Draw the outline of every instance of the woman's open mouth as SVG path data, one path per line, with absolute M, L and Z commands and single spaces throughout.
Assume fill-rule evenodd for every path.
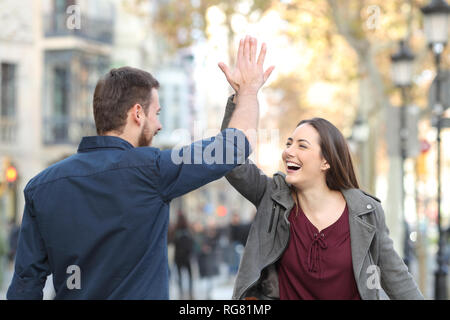
M 293 162 L 287 161 L 286 164 L 287 168 L 287 172 L 290 173 L 296 172 L 296 171 L 300 170 L 302 166 L 299 164 Z

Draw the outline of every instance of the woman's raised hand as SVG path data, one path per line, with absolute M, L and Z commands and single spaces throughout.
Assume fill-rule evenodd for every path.
M 235 67 L 232 71 L 224 62 L 219 62 L 219 67 L 225 75 L 227 80 L 233 88 L 239 95 L 256 94 L 269 77 L 273 70 L 274 66 L 269 67 L 264 73 L 263 66 L 267 50 L 266 43 L 262 44 L 258 58 L 256 60 L 257 46 L 257 39 L 246 35 L 245 39 L 241 39 L 239 45 Z

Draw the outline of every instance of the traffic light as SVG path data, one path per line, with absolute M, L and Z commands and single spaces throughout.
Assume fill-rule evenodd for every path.
M 10 160 L 9 158 L 4 158 L 3 161 L 3 166 L 0 166 L 0 196 L 9 189 L 13 189 L 16 187 L 18 176 L 18 172 L 16 168 Z
M 419 178 L 419 179 L 425 180 L 428 174 L 427 165 L 427 154 L 431 147 L 430 143 L 429 142 L 425 140 L 421 140 L 420 143 L 420 153 L 418 157 L 417 158 L 416 173 Z
M 12 184 L 16 182 L 17 178 L 17 171 L 15 167 L 11 165 L 6 169 L 6 181 L 10 184 Z
M 4 215 L 8 221 L 16 221 L 17 214 L 18 194 L 18 185 L 19 175 L 18 171 L 16 167 L 9 157 L 4 157 L 2 162 L 0 158 L 0 197 L 3 203 Z
M 427 175 L 426 160 L 426 155 L 425 153 L 421 153 L 417 158 L 417 163 L 416 172 L 418 177 L 422 180 L 426 179 Z

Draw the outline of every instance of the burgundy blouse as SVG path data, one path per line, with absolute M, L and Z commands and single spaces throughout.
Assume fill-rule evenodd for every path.
M 327 300 L 361 300 L 354 276 L 351 253 L 349 218 L 347 205 L 337 221 L 320 232 L 308 219 L 300 207 L 296 216 L 297 207 L 295 205 L 289 215 L 290 227 L 290 238 L 289 243 L 278 264 L 280 299 L 295 300 L 312 300 L 316 299 Z

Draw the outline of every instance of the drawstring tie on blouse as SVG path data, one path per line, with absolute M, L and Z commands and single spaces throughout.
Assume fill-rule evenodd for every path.
M 312 242 L 309 250 L 308 263 L 308 271 L 311 272 L 317 272 L 318 270 L 320 258 L 320 248 L 325 249 L 327 249 L 327 244 L 324 239 L 324 235 L 322 232 L 321 234 L 315 233 L 313 242 Z

